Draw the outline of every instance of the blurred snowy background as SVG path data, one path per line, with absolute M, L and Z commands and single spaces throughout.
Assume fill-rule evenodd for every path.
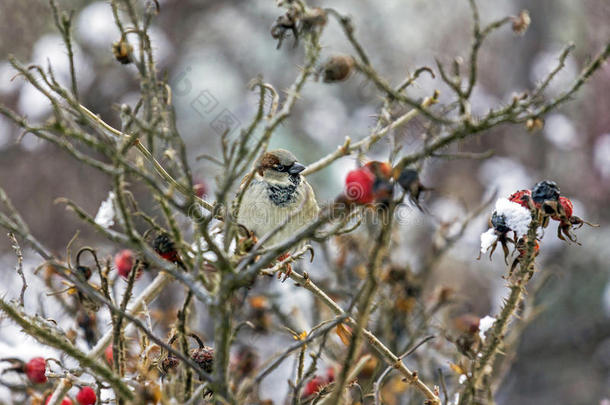
M 527 329 L 515 363 L 499 396 L 500 404 L 593 404 L 610 395 L 610 178 L 610 66 L 606 65 L 574 99 L 549 117 L 543 130 L 534 134 L 521 127 L 504 127 L 461 143 L 458 150 L 479 152 L 493 149 L 496 155 L 486 160 L 428 160 L 423 173 L 423 182 L 436 188 L 427 201 L 432 217 L 409 212 L 404 221 L 404 249 L 399 258 L 417 271 L 423 260 L 417 249 L 430 241 L 438 224 L 458 219 L 497 189 L 502 196 L 545 179 L 554 179 L 575 203 L 575 214 L 603 225 L 598 229 L 584 228 L 578 232 L 582 247 L 556 241 L 552 227 L 543 243 L 540 265 L 557 273 L 540 294 L 547 310 Z M 252 115 L 257 96 L 247 90 L 248 81 L 259 74 L 280 90 L 289 87 L 302 59 L 302 48 L 293 48 L 290 37 L 278 51 L 268 31 L 279 13 L 273 0 L 241 1 L 163 0 L 151 34 L 158 65 L 173 85 L 179 126 L 193 161 L 196 176 L 214 190 L 215 167 L 194 159 L 197 155 L 219 153 L 219 135 L 214 129 L 214 119 L 226 113 L 245 124 Z M 606 0 L 480 1 L 483 22 L 528 9 L 533 22 L 523 38 L 514 35 L 508 26 L 493 34 L 481 54 L 479 79 L 472 110 L 481 113 L 512 98 L 513 93 L 530 88 L 555 66 L 560 49 L 571 40 L 577 45 L 563 72 L 552 84 L 548 94 L 557 94 L 610 37 L 610 3 Z M 108 179 L 75 161 L 57 149 L 27 134 L 17 145 L 18 131 L 0 116 L 0 183 L 24 216 L 36 236 L 59 253 L 78 229 L 84 242 L 96 245 L 99 237 L 52 201 L 61 196 L 69 197 L 93 214 L 108 192 Z M 466 1 L 418 0 L 352 1 L 330 0 L 311 4 L 332 7 L 353 17 L 358 36 L 378 70 L 395 83 L 421 65 L 434 66 L 434 57 L 448 64 L 456 56 L 466 57 L 471 36 L 470 13 Z M 355 140 L 367 135 L 381 100 L 372 85 L 356 74 L 341 84 L 308 83 L 289 120 L 274 137 L 271 146 L 289 148 L 306 164 L 334 150 L 347 134 Z M 41 95 L 15 76 L 6 58 L 10 52 L 23 61 L 46 65 L 50 61 L 60 81 L 68 81 L 68 62 L 46 1 L 3 0 L 0 6 L 0 101 L 35 120 L 44 120 L 51 107 Z M 118 37 L 109 5 L 103 1 L 59 0 L 61 8 L 75 8 L 76 66 L 82 103 L 114 125 L 118 122 L 117 105 L 136 103 L 138 88 L 134 67 L 119 65 L 113 58 L 109 47 Z M 493 262 L 474 260 L 478 254 L 479 234 L 487 228 L 485 215 L 473 222 L 462 239 L 443 260 L 438 276 L 468 299 L 473 311 L 481 315 L 494 314 L 506 289 L 500 276 L 505 269 L 499 254 Z M 24 339 L 12 323 L 0 319 L 0 357 L 51 354 L 31 339 Z M 339 194 L 344 175 L 355 163 L 346 157 L 311 178 L 320 202 Z M 0 236 L 0 293 L 15 297 L 21 283 L 13 270 L 15 261 L 8 238 Z M 38 259 L 28 254 L 25 271 L 30 283 L 27 307 L 47 314 L 60 309 L 43 306 L 45 288 L 31 275 Z M 323 57 L 338 52 L 352 52 L 334 20 L 322 36 Z M 418 146 L 423 127 L 417 121 L 400 131 L 407 152 Z M 440 82 L 423 75 L 412 95 L 428 95 Z M 386 157 L 387 144 L 375 146 L 370 157 Z M 157 305 L 173 305 L 174 299 L 169 291 Z M 111 255 L 121 247 L 97 245 Z M 451 93 L 440 86 L 442 100 Z

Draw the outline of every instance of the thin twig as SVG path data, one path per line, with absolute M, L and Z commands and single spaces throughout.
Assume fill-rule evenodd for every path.
M 378 378 L 374 384 L 374 391 L 375 405 L 381 405 L 381 399 L 380 392 L 382 384 L 384 379 L 387 375 L 394 367 L 389 365 L 382 373 Z M 436 336 L 430 335 L 423 339 L 410 349 L 399 357 L 401 361 L 410 355 L 417 350 L 417 349 L 428 341 L 434 338 Z
M 19 302 L 21 307 L 24 307 L 24 298 L 25 292 L 28 286 L 23 271 L 23 253 L 15 236 L 13 233 L 9 232 L 8 235 L 9 239 L 10 239 L 17 258 L 16 270 L 22 280 L 22 286 L 19 297 Z

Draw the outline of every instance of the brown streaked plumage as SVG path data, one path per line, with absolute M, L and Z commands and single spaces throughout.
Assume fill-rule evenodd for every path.
M 256 173 L 244 194 L 237 221 L 252 231 L 260 239 L 281 224 L 289 217 L 293 216 L 283 229 L 275 234 L 266 243 L 267 247 L 281 242 L 293 235 L 316 218 L 319 210 L 312 188 L 300 173 L 305 167 L 297 162 L 296 157 L 289 151 L 282 149 L 277 149 L 264 154 L 255 165 Z

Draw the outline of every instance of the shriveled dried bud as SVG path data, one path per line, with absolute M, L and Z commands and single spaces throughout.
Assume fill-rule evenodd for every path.
M 122 39 L 117 42 L 113 43 L 112 48 L 113 54 L 117 61 L 118 61 L 122 64 L 128 64 L 132 62 L 132 56 L 133 48 L 126 39 Z
M 512 28 L 514 32 L 520 35 L 524 34 L 531 22 L 531 19 L 528 10 L 522 10 L 518 16 L 513 18 L 512 24 Z
M 77 276 L 82 277 L 85 281 L 90 279 L 91 275 L 92 275 L 92 271 L 90 267 L 80 265 L 76 267 L 76 270 Z
M 322 67 L 323 81 L 327 83 L 339 82 L 345 80 L 350 76 L 353 69 L 354 64 L 354 60 L 351 56 L 347 55 L 335 55 L 326 61 Z
M 537 118 L 531 118 L 526 121 L 526 129 L 529 131 L 534 132 L 540 130 L 544 127 L 544 122 L 541 118 L 535 117 Z
M 277 50 L 281 47 L 282 42 L 286 35 L 289 30 L 294 37 L 294 47 L 298 46 L 298 34 L 299 32 L 297 26 L 298 21 L 295 12 L 290 10 L 283 15 L 279 16 L 274 23 L 271 28 L 271 36 L 278 41 Z
M 214 348 L 207 346 L 205 346 L 202 340 L 195 334 L 192 333 L 187 336 L 192 338 L 197 342 L 199 347 L 189 350 L 189 357 L 205 371 L 210 374 L 213 371 L 214 355 Z M 162 357 L 158 359 L 158 368 L 165 374 L 174 369 L 180 364 L 180 360 L 171 354 L 167 354 L 166 357 Z M 173 335 L 167 343 L 171 346 L 176 340 L 178 335 Z
M 173 370 L 178 366 L 179 362 L 179 361 L 176 357 L 172 356 L 168 356 L 168 357 L 164 359 L 161 363 L 161 368 L 166 375 L 168 372 Z

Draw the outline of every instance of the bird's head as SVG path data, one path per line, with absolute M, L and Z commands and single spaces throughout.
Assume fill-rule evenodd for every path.
M 282 182 L 289 180 L 291 176 L 298 177 L 305 168 L 302 164 L 298 163 L 295 156 L 289 151 L 282 149 L 278 149 L 267 152 L 262 156 L 257 165 L 258 174 L 268 180 Z

